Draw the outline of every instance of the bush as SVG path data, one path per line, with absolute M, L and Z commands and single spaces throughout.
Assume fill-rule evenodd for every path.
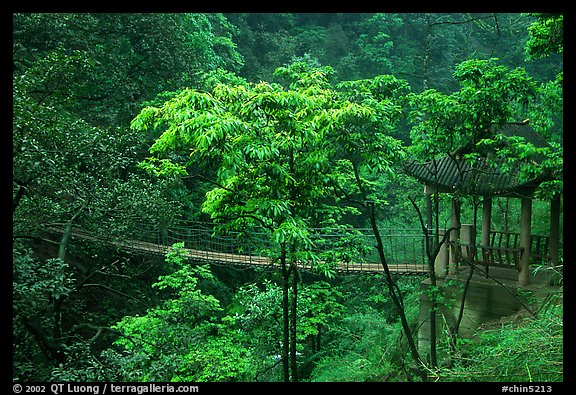
M 563 326 L 562 305 L 559 303 L 541 310 L 536 318 L 519 314 L 509 317 L 505 320 L 501 320 L 498 324 L 481 330 L 477 340 L 463 339 L 458 342 L 457 356 L 452 367 L 441 369 L 436 373 L 436 380 L 441 381 L 475 381 L 498 382 L 522 381 L 533 382 L 563 381 Z

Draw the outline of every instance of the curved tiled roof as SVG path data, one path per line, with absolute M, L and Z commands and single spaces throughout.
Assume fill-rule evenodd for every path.
M 495 157 L 489 154 L 483 154 L 472 160 L 464 160 L 461 155 L 470 151 L 471 144 L 466 147 L 462 147 L 453 154 L 437 159 L 423 163 L 418 163 L 414 161 L 406 166 L 404 170 L 409 175 L 426 184 L 435 186 L 441 192 L 456 192 L 468 195 L 507 195 L 512 194 L 524 195 L 544 181 L 543 177 L 526 180 L 519 180 L 519 163 L 505 164 L 504 159 Z M 519 136 L 538 147 L 547 146 L 546 140 L 525 123 L 514 123 L 503 128 L 499 131 L 506 136 Z

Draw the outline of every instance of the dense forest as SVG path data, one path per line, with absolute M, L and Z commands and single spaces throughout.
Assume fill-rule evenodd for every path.
M 533 271 L 553 270 L 560 289 L 544 298 L 522 292 L 528 312 L 479 330 L 475 339 L 440 335 L 430 356 L 416 346 L 422 281 L 435 274 L 402 276 L 393 273 L 341 275 L 336 264 L 373 253 L 386 270 L 388 254 L 380 241 L 381 229 L 414 229 L 428 236 L 427 204 L 422 184 L 403 170 L 409 161 L 429 161 L 471 146 L 464 159 L 473 162 L 487 149 L 508 169 L 519 165 L 519 178 L 544 180 L 534 192 L 532 233 L 548 234 L 549 201 L 563 192 L 563 15 L 538 13 L 155 13 L 13 13 L 12 137 L 13 254 L 13 381 L 223 382 L 320 381 L 563 381 L 562 267 L 535 262 Z M 175 243 L 161 256 L 126 250 L 111 242 L 137 240 L 143 228 L 167 232 L 181 222 L 205 224 L 216 237 L 227 234 L 276 261 L 278 270 L 189 262 L 184 243 Z M 518 232 L 520 201 L 502 196 L 494 198 L 492 228 Z M 506 124 L 526 121 L 547 144 L 544 148 L 497 132 Z M 352 235 L 360 229 L 374 235 L 376 244 L 360 244 L 352 237 L 333 242 L 314 238 L 314 228 Z M 452 194 L 435 194 L 435 226 L 449 228 Z M 478 201 L 475 196 L 460 196 L 462 223 L 476 223 Z M 310 262 L 312 270 L 298 270 L 299 261 Z M 76 237 L 78 229 L 92 237 Z

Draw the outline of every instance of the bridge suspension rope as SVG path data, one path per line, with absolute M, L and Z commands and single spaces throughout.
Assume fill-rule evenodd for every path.
M 240 266 L 244 265 L 257 266 L 274 266 L 278 251 L 269 234 L 263 231 L 216 231 L 214 225 L 200 222 L 182 220 L 168 226 L 145 224 L 135 225 L 131 236 L 125 240 L 101 235 L 95 235 L 77 228 L 74 229 L 73 236 L 86 239 L 99 240 L 114 244 L 120 248 L 164 255 L 174 243 L 182 243 L 192 260 Z M 336 270 L 342 272 L 369 272 L 374 273 L 383 272 L 375 247 L 375 239 L 370 228 L 311 228 L 308 235 L 314 246 L 314 252 L 325 258 L 331 256 Z M 391 271 L 402 274 L 426 273 L 427 267 L 425 259 L 425 238 L 420 230 L 414 229 L 380 229 L 388 264 Z M 312 262 L 299 262 L 301 269 L 312 270 Z M 52 227 L 52 231 L 58 231 L 58 227 Z

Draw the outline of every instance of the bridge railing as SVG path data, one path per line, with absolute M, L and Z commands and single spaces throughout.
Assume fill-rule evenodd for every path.
M 518 267 L 524 249 L 520 245 L 520 232 L 496 231 L 492 230 L 490 234 L 490 241 L 488 245 L 484 245 L 476 243 L 457 243 L 462 249 L 463 254 L 469 259 L 473 259 L 486 266 L 507 267 Z M 550 260 L 549 249 L 549 236 L 541 235 L 531 235 L 530 242 L 530 259 L 531 263 L 538 263 Z M 455 243 L 451 242 L 448 244 L 452 245 Z
M 270 235 L 264 232 L 253 231 L 237 232 L 233 231 L 223 232 L 216 232 L 213 226 L 203 223 L 182 221 L 171 226 L 160 226 L 152 224 L 136 226 L 127 234 L 122 237 L 104 232 L 92 232 L 74 227 L 72 235 L 81 239 L 97 241 L 115 245 L 119 248 L 164 255 L 172 244 L 183 242 L 189 256 L 194 259 L 207 262 L 237 265 L 271 265 L 279 255 L 278 246 L 271 242 Z M 382 272 L 383 268 L 375 246 L 376 242 L 371 229 L 345 228 L 309 229 L 314 253 L 322 264 L 332 264 L 337 270 L 351 272 Z M 380 229 L 381 236 L 388 265 L 391 271 L 402 274 L 425 273 L 427 267 L 425 259 L 425 238 L 417 229 Z M 47 231 L 63 233 L 64 224 L 51 224 Z M 301 268 L 310 269 L 311 261 L 298 261 Z
M 211 224 L 188 221 L 181 221 L 169 227 L 147 226 L 142 228 L 142 237 L 148 242 L 165 246 L 169 246 L 177 242 L 184 242 L 185 247 L 199 252 L 203 250 L 206 259 L 213 258 L 215 253 L 226 254 L 235 254 L 233 258 L 249 264 L 254 258 L 260 260 L 264 257 L 272 259 L 278 255 L 277 246 L 271 242 L 269 234 L 261 231 L 238 231 L 216 232 Z M 322 260 L 329 261 L 345 266 L 348 270 L 367 271 L 381 270 L 380 262 L 372 229 L 346 228 L 319 228 L 309 230 L 311 239 L 314 245 L 314 251 Z M 382 228 L 380 232 L 388 265 L 402 267 L 409 271 L 422 272 L 426 269 L 425 252 L 425 239 L 420 229 L 400 229 Z

